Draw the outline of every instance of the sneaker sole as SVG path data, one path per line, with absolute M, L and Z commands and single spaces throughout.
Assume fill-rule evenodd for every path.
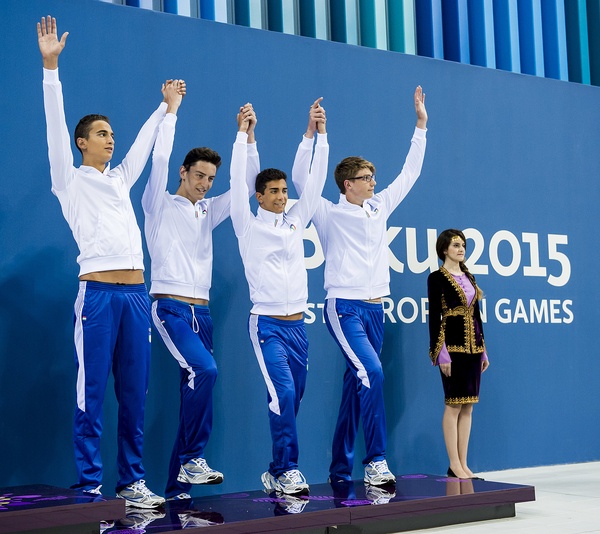
M 366 477 L 362 480 L 366 483 L 373 486 L 382 486 L 396 483 L 396 478 L 394 477 L 390 477 L 378 479 L 374 479 Z
M 271 484 L 269 479 L 264 473 L 261 476 L 261 481 L 263 485 L 267 491 L 274 491 L 286 494 L 287 495 L 309 495 L 309 485 L 299 487 L 297 486 L 293 487 L 293 489 L 289 487 L 286 488 L 280 484 L 276 482 L 274 486 Z
M 208 485 L 221 484 L 225 478 L 221 475 L 222 476 L 211 474 L 207 475 L 203 475 L 195 477 L 190 477 L 180 474 L 176 477 L 178 482 L 193 484 L 197 485 L 201 484 Z

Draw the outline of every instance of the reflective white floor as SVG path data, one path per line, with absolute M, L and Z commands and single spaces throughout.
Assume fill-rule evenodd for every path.
M 536 501 L 526 503 L 516 504 L 516 517 L 504 519 L 443 527 L 411 532 L 429 533 L 472 534 L 486 533 L 545 534 L 571 534 L 600 533 L 600 462 L 539 467 L 482 473 L 477 473 L 486 480 L 535 486 L 536 494 Z

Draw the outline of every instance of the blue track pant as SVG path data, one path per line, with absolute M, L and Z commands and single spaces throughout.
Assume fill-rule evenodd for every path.
M 145 284 L 125 285 L 81 281 L 74 309 L 74 327 L 75 357 L 77 369 L 77 406 L 74 419 L 74 447 L 78 482 L 73 488 L 90 489 L 102 484 L 102 461 L 100 455 L 100 439 L 102 431 L 103 403 L 108 377 L 112 366 L 115 392 L 118 403 L 118 454 L 117 458 L 119 479 L 116 488 L 117 492 L 144 477 L 142 458 L 145 401 L 147 392 L 151 349 L 150 328 L 150 303 Z
M 269 471 L 275 478 L 287 471 L 298 468 L 298 441 L 296 425 L 296 417 L 305 388 L 308 364 L 308 343 L 304 320 L 290 321 L 275 319 L 267 316 L 249 315 L 249 335 L 264 379 L 267 386 L 270 425 L 273 447 L 273 460 L 270 464 Z
M 213 414 L 213 389 L 217 376 L 217 366 L 213 356 L 213 323 L 207 306 L 192 305 L 172 299 L 162 298 L 152 304 L 152 317 L 156 328 L 168 349 L 180 366 L 180 403 L 179 426 L 170 461 L 165 497 L 170 498 L 183 492 L 189 493 L 192 485 L 176 481 L 180 466 L 195 458 L 202 458 L 212 430 Z
M 341 403 L 332 446 L 332 461 L 330 467 L 331 480 L 351 480 L 354 455 L 354 447 L 360 416 L 362 416 L 366 453 L 363 464 L 384 459 L 386 447 L 386 422 L 383 389 L 383 371 L 379 356 L 382 348 L 384 327 L 382 304 L 365 302 L 360 300 L 327 299 L 325 318 L 328 329 L 340 347 L 347 363 L 343 384 Z

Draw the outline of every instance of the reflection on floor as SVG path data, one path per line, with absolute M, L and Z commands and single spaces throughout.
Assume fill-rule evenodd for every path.
M 396 485 L 380 487 L 369 486 L 360 481 L 312 485 L 310 495 L 290 496 L 259 491 L 201 497 L 178 501 L 170 501 L 160 510 L 139 510 L 128 508 L 126 517 L 102 530 L 107 534 L 143 529 L 149 532 L 171 532 L 190 528 L 212 526 L 217 531 L 244 532 L 280 532 L 285 531 L 326 532 L 327 527 L 336 526 L 336 533 L 353 532 L 377 533 L 395 531 L 399 529 L 420 528 L 514 515 L 514 503 L 535 499 L 533 487 L 476 480 L 463 480 L 420 474 L 399 476 Z
M 125 508 L 123 500 L 43 485 L 0 488 L 0 532 L 37 532 L 44 527 L 46 534 L 65 534 L 88 532 L 131 534 L 172 532 L 207 526 L 216 531 L 241 533 L 297 531 L 307 533 L 323 533 L 335 525 L 337 534 L 350 533 L 376 534 L 514 516 L 515 503 L 535 500 L 534 487 L 481 480 L 463 480 L 423 474 L 399 475 L 395 485 L 379 487 L 366 485 L 361 481 L 311 485 L 310 495 L 291 496 L 261 491 L 253 491 L 169 501 L 163 507 L 156 509 Z

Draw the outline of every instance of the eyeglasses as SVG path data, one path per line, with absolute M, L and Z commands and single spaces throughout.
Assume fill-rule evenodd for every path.
M 377 177 L 373 174 L 374 175 L 367 175 L 358 177 L 348 178 L 348 180 L 361 180 L 367 183 L 369 183 L 376 179 L 374 178 Z

